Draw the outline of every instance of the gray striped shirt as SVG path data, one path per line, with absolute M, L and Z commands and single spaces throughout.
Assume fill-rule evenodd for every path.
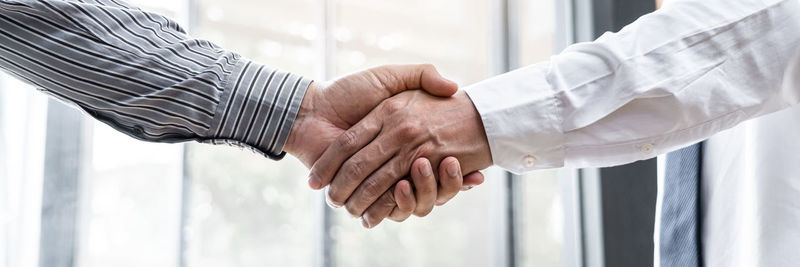
M 190 38 L 178 24 L 160 15 L 144 11 L 118 0 L 86 0 L 68 1 L 46 0 L 0 0 L 0 68 L 12 75 L 37 87 L 42 91 L 76 106 L 101 121 L 137 139 L 158 142 L 179 142 L 193 140 L 200 142 L 241 146 L 278 160 L 286 154 L 282 151 L 307 88 L 312 80 L 256 63 L 206 41 Z

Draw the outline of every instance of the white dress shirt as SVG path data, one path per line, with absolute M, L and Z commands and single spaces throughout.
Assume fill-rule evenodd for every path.
M 703 257 L 707 266 L 792 266 L 800 261 L 800 167 L 794 155 L 800 151 L 800 112 L 800 108 L 786 109 L 800 101 L 800 71 L 793 65 L 800 64 L 800 2 L 796 0 L 679 0 L 666 3 L 661 10 L 642 17 L 617 33 L 607 33 L 594 42 L 573 45 L 547 62 L 523 68 L 465 88 L 482 117 L 495 164 L 515 172 L 558 167 L 601 167 L 622 164 L 653 157 L 711 137 L 704 153 L 701 203 L 703 212 Z M 748 120 L 781 110 L 785 110 L 753 121 Z
M 707 266 L 797 266 L 800 262 L 800 178 L 800 157 L 796 156 L 800 148 L 800 106 L 749 121 L 714 136 L 705 145 L 701 186 L 702 233 L 704 260 Z
M 748 119 L 786 108 L 798 102 L 800 95 L 794 88 L 782 87 L 784 73 L 800 42 L 800 6 L 796 0 L 703 0 L 699 1 L 676 1 L 666 4 L 663 9 L 641 18 L 617 33 L 607 33 L 594 42 L 572 45 L 548 62 L 530 66 L 484 81 L 465 89 L 481 115 L 488 138 L 494 163 L 499 166 L 517 172 L 544 168 L 604 166 L 616 165 L 653 157 L 704 139 Z

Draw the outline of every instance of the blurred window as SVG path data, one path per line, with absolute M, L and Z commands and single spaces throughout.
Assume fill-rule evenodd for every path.
M 87 267 L 117 266 L 122 267 L 155 266 L 174 266 L 179 262 L 181 217 L 183 146 L 167 144 L 148 143 L 135 140 L 86 115 L 82 125 L 83 139 L 83 148 L 80 156 L 83 161 L 78 191 L 77 210 L 76 249 L 75 266 Z M 186 0 L 159 1 L 153 0 L 133 0 L 128 2 L 146 10 L 162 14 L 185 25 L 187 16 Z
M 516 191 L 519 196 L 513 206 L 517 209 L 517 222 L 523 227 L 515 232 L 520 235 L 519 239 L 520 251 L 517 261 L 522 266 L 562 266 L 562 252 L 564 232 L 572 229 L 565 229 L 563 200 L 560 181 L 559 170 L 546 170 L 531 173 L 517 177 L 515 185 L 521 186 Z M 520 0 L 519 5 L 518 21 L 519 25 L 519 62 L 524 66 L 548 60 L 555 51 L 555 30 L 556 14 L 555 1 L 539 0 Z
M 274 162 L 253 153 L 229 147 L 189 144 L 187 148 L 187 162 L 188 192 L 185 257 L 188 266 L 196 267 L 237 266 L 312 266 L 314 242 L 313 234 L 314 218 L 313 192 L 306 185 L 307 168 L 290 156 L 279 162 Z M 313 45 L 318 38 L 316 12 L 318 1 L 298 0 L 232 0 L 228 1 L 196 0 L 193 24 L 190 30 L 194 36 L 207 39 L 223 47 L 260 62 L 299 74 L 310 75 L 314 73 L 317 60 Z
M 0 266 L 33 266 L 37 265 L 41 209 L 42 190 L 47 112 L 48 97 L 29 86 L 3 73 L 0 77 Z
M 338 2 L 334 34 L 337 43 L 336 58 L 336 74 L 341 75 L 375 65 L 402 63 L 433 63 L 442 74 L 463 86 L 478 82 L 488 76 L 488 21 L 487 2 L 483 0 L 392 1 L 351 0 Z M 335 211 L 332 231 L 335 266 L 492 266 L 492 213 L 490 209 L 492 201 L 491 182 L 460 195 L 445 206 L 436 207 L 430 215 L 422 219 L 412 218 L 401 224 L 386 223 L 375 229 L 366 231 L 346 213 Z M 488 177 L 486 181 L 492 181 L 494 177 Z

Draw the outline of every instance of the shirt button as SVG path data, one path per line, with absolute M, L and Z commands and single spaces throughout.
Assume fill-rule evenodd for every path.
M 652 153 L 654 150 L 654 145 L 650 143 L 646 143 L 648 144 L 643 144 L 640 148 L 640 149 L 643 153 L 648 154 Z
M 523 164 L 525 168 L 531 168 L 535 166 L 536 162 L 536 158 L 532 156 L 528 155 L 523 158 Z
M 133 127 L 133 131 L 134 135 L 141 137 L 145 134 L 144 133 L 143 127 L 137 125 Z

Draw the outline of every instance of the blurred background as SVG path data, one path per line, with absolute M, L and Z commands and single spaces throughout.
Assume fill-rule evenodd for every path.
M 235 148 L 197 144 L 166 145 L 139 142 L 117 132 L 5 75 L 0 82 L 0 267 L 67 266 L 407 266 L 586 266 L 603 253 L 603 208 L 598 204 L 603 186 L 596 182 L 602 171 L 552 170 L 518 176 L 496 169 L 487 170 L 487 183 L 463 193 L 425 218 L 412 218 L 401 224 L 387 222 L 372 230 L 365 230 L 342 210 L 328 209 L 320 192 L 310 191 L 306 185 L 307 169 L 290 156 L 279 163 Z M 604 22 L 597 22 L 599 11 L 588 1 L 522 0 L 128 0 L 149 11 L 164 14 L 185 26 L 192 36 L 207 40 L 270 66 L 323 80 L 377 65 L 392 63 L 433 63 L 443 75 L 465 86 L 517 67 L 543 61 L 576 40 L 591 40 Z

